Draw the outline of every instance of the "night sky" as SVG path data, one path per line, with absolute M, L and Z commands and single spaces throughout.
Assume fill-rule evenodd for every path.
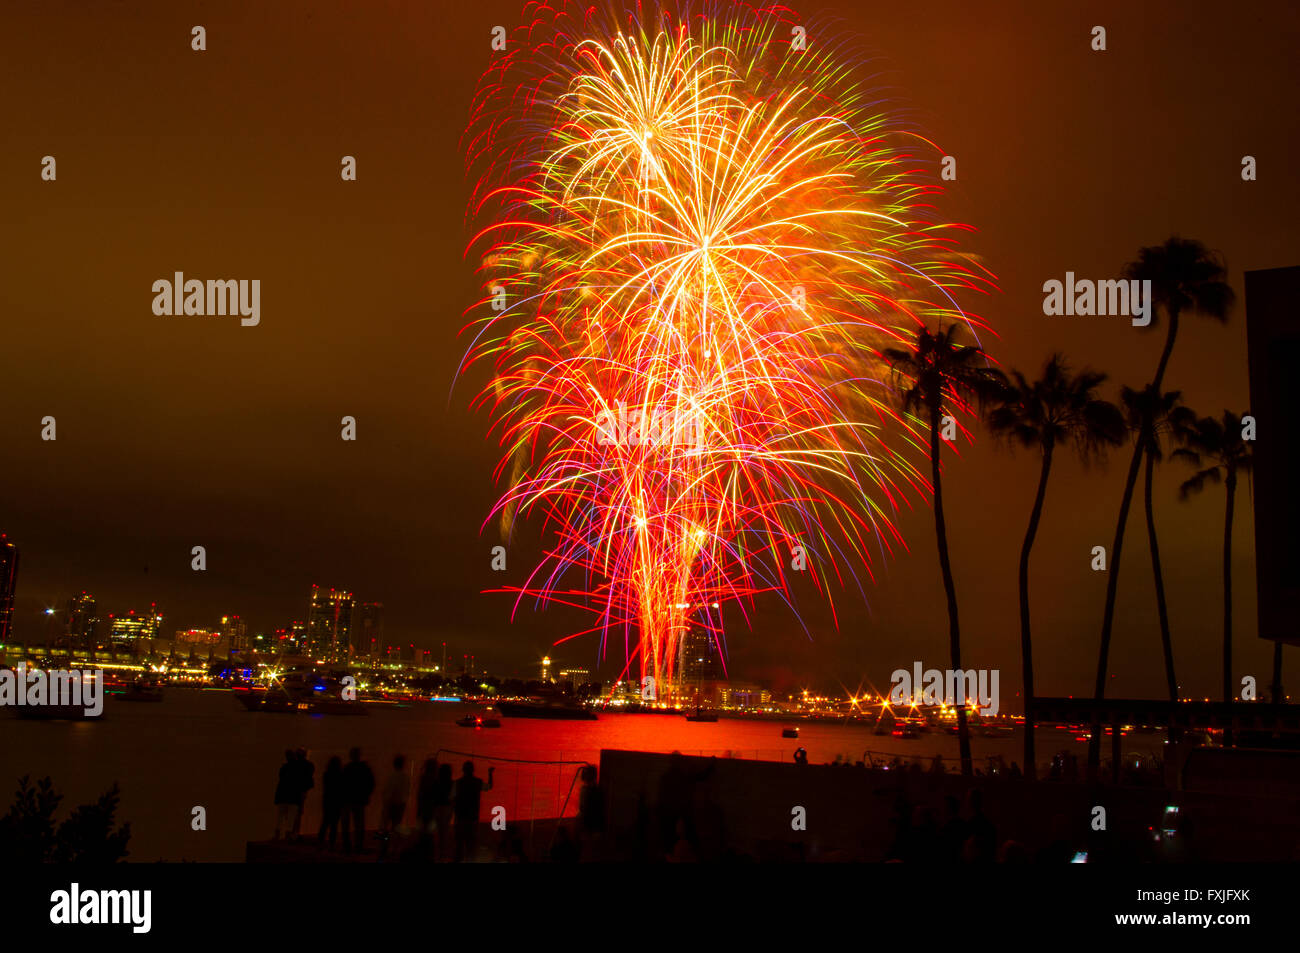
M 7 3 L 0 15 L 0 245 L 4 246 L 0 295 L 0 529 L 22 548 L 16 615 L 19 637 L 42 639 L 42 609 L 87 588 L 103 614 L 160 603 L 169 633 L 238 612 L 259 632 L 303 618 L 313 582 L 386 604 L 389 640 L 470 654 L 499 674 L 522 673 L 579 619 L 525 609 L 511 625 L 509 598 L 479 593 L 504 581 L 488 567 L 496 529 L 479 530 L 494 497 L 486 418 L 466 410 L 479 380 L 454 385 L 464 310 L 478 291 L 464 253 L 466 188 L 459 145 L 473 88 L 490 59 L 490 28 L 519 22 L 521 2 Z M 800 14 L 829 13 L 862 38 L 867 64 L 916 114 L 920 129 L 958 160 L 958 178 L 941 204 L 945 218 L 977 226 L 965 245 L 996 274 L 1003 292 L 980 304 L 1000 337 L 983 342 L 1000 363 L 1035 376 L 1051 350 L 1110 374 L 1107 396 L 1150 379 L 1164 338 L 1163 322 L 1143 332 L 1123 318 L 1042 316 L 1042 282 L 1065 274 L 1111 279 L 1139 249 L 1179 233 L 1224 255 L 1239 303 L 1227 326 L 1186 318 L 1165 383 L 1202 415 L 1248 408 L 1243 271 L 1299 264 L 1296 89 L 1300 9 L 1289 3 L 842 4 L 792 3 Z M 890 671 L 916 661 L 947 668 L 947 626 L 929 506 L 918 500 L 897 519 L 911 549 L 879 569 L 867 606 L 854 591 L 836 591 L 839 631 L 816 600 L 801 600 L 809 640 L 777 599 L 762 603 L 755 630 L 728 629 L 732 674 L 787 686 L 887 685 Z M 945 488 L 967 666 L 1002 667 L 1004 699 L 1020 685 L 1015 569 L 1038 469 L 1034 454 L 1005 452 L 984 433 L 946 469 Z M 1091 691 L 1106 578 L 1088 569 L 1092 545 L 1110 545 L 1129 449 L 1098 469 L 1058 460 L 1032 567 L 1038 691 L 1051 695 Z M 1158 472 L 1157 513 L 1182 690 L 1216 696 L 1220 653 L 1222 490 L 1179 503 L 1176 486 L 1189 472 L 1175 461 Z M 1111 695 L 1162 696 L 1159 638 L 1139 494 L 1129 525 L 1112 658 Z M 235 318 L 154 316 L 151 284 L 177 270 L 195 278 L 260 278 L 261 326 L 244 329 Z M 1235 542 L 1236 674 L 1269 678 L 1271 645 L 1256 639 L 1253 515 L 1243 483 Z M 562 663 L 594 665 L 597 644 L 584 640 L 559 651 Z M 522 582 L 531 544 L 512 545 L 507 583 Z M 340 181 L 341 156 L 357 156 L 358 182 Z M 208 572 L 190 571 L 191 546 L 207 547 Z M 358 441 L 339 440 L 341 416 L 357 417 Z M 1242 155 L 1257 157 L 1258 182 L 1240 180 Z M 41 156 L 57 157 L 58 181 L 40 180 Z M 207 27 L 207 52 L 190 50 L 192 25 Z M 58 441 L 39 439 L 44 415 L 57 417 Z M 1107 27 L 1108 50 L 1090 50 L 1093 25 Z

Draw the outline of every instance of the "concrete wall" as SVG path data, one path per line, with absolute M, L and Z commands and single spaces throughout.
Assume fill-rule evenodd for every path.
M 1090 860 L 1153 862 L 1182 860 L 1285 861 L 1296 859 L 1300 835 L 1300 806 L 1289 797 L 1248 797 L 1201 791 L 1168 792 L 1161 788 L 1101 787 L 1093 794 L 1086 785 L 992 779 L 965 780 L 958 775 L 694 757 L 608 750 L 601 754 L 600 781 L 606 797 L 609 845 L 616 859 L 662 860 L 672 850 L 678 821 L 687 827 L 700 861 L 740 857 L 760 860 L 885 861 L 896 834 L 891 820 L 898 804 L 929 806 L 940 823 L 945 794 L 962 798 L 973 785 L 983 792 L 985 814 L 996 827 L 998 843 L 1011 839 L 1022 843 L 1030 855 L 1057 837 L 1090 854 Z M 1168 803 L 1179 803 L 1182 833 L 1173 840 L 1155 838 Z M 1106 831 L 1097 833 L 1090 828 L 1096 805 L 1106 808 Z M 791 823 L 795 806 L 804 808 L 808 829 L 796 832 Z

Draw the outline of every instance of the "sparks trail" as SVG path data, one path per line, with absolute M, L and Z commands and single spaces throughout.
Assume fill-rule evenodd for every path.
M 792 48 L 793 14 L 786 9 L 699 5 L 639 17 L 630 10 L 529 4 L 523 23 L 481 81 L 464 144 L 475 187 L 469 210 L 485 296 L 471 311 L 463 373 L 481 364 L 491 377 L 473 405 L 488 412 L 503 455 L 495 474 L 504 491 L 489 517 L 508 531 L 518 516 L 538 516 L 548 548 L 515 599 L 578 604 L 594 612 L 603 651 L 622 634 L 628 662 L 670 687 L 681 637 L 691 623 L 703 624 L 721 642 L 720 606 L 737 602 L 748 618 L 758 593 L 775 591 L 793 605 L 789 573 L 797 547 L 818 592 L 825 596 L 904 544 L 892 518 L 910 491 L 925 496 L 925 423 L 894 411 L 881 350 L 911 336 L 919 325 L 962 321 L 974 331 L 983 325 L 956 304 L 957 293 L 992 288 L 990 274 L 953 250 L 965 226 L 938 223 L 932 214 L 937 188 L 913 153 L 929 142 L 901 128 L 859 84 L 828 30 L 803 49 Z M 690 421 L 690 439 L 642 439 L 653 421 Z

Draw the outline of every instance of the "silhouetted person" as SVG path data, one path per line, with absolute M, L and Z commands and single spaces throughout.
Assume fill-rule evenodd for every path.
M 406 758 L 400 754 L 395 756 L 392 763 L 393 769 L 385 785 L 383 796 L 383 815 L 381 821 L 381 828 L 391 833 L 396 832 L 404 819 L 409 792 L 410 782 L 405 770 Z
M 315 764 L 308 759 L 306 748 L 298 748 L 295 755 L 297 791 L 296 809 L 293 813 L 292 834 L 295 839 L 299 837 L 303 814 L 308 793 L 315 785 Z
M 677 823 L 675 830 L 675 840 L 672 850 L 665 859 L 670 863 L 694 863 L 698 860 L 696 853 L 687 834 L 687 827 L 685 819 L 680 819 Z
M 334 756 L 330 758 L 322 777 L 322 820 L 317 840 L 322 844 L 328 843 L 329 850 L 335 848 L 340 818 L 344 805 L 343 782 L 343 767 L 341 758 Z
M 475 859 L 482 792 L 492 788 L 495 768 L 489 766 L 487 783 L 475 776 L 474 762 L 466 761 L 463 766 L 461 778 L 457 781 L 454 798 L 455 828 L 455 862 Z
M 345 851 L 361 851 L 364 845 L 365 811 L 375 786 L 375 778 L 370 766 L 361 759 L 361 748 L 354 748 L 350 751 L 348 764 L 344 767 L 342 775 L 344 799 L 344 808 L 342 816 L 342 836 Z M 353 831 L 350 840 L 349 833 L 350 826 Z
M 410 781 L 405 770 L 406 759 L 400 754 L 394 757 L 392 764 L 393 769 L 385 783 L 382 795 L 379 829 L 381 838 L 380 857 L 381 861 L 387 858 L 390 845 L 393 839 L 399 835 L 401 826 L 404 819 L 410 787 Z
M 716 758 L 710 759 L 707 766 L 698 771 L 692 771 L 683 755 L 677 750 L 669 755 L 668 768 L 660 778 L 656 808 L 658 819 L 661 851 L 669 849 L 677 842 L 679 822 L 684 828 L 684 835 L 694 847 L 697 838 L 692 813 L 695 785 L 707 779 L 716 768 Z
M 439 765 L 435 784 L 433 790 L 433 813 L 437 836 L 437 852 L 439 859 L 444 860 L 449 856 L 452 833 L 452 823 L 454 812 L 452 797 L 454 788 L 451 765 L 444 763 Z
M 273 839 L 279 839 L 292 831 L 294 810 L 298 803 L 298 796 L 297 792 L 299 780 L 298 768 L 296 764 L 296 753 L 291 749 L 286 749 L 284 763 L 280 766 L 274 798 L 276 809 L 276 820 Z
M 951 863 L 960 860 L 962 849 L 967 837 L 966 825 L 960 815 L 960 805 L 958 799 L 951 794 L 944 798 L 943 818 L 938 832 L 937 847 L 941 861 Z
M 806 749 L 801 747 L 796 750 L 793 757 L 795 765 L 807 765 L 808 762 Z
M 966 796 L 966 806 L 969 815 L 966 819 L 966 842 L 964 846 L 963 859 L 976 863 L 987 863 L 994 859 L 997 843 L 995 827 L 983 812 L 983 793 L 977 789 L 970 789 Z
M 592 765 L 586 765 L 581 769 L 580 776 L 582 783 L 579 795 L 578 822 L 579 830 L 584 837 L 593 837 L 604 831 L 605 821 L 604 815 L 605 809 L 603 793 L 598 783 L 597 768 Z

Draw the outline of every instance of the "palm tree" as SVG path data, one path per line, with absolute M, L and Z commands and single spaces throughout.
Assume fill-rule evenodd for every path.
M 1141 248 L 1137 258 L 1125 267 L 1126 279 L 1151 281 L 1151 317 L 1153 325 L 1161 310 L 1165 313 L 1167 324 L 1166 341 L 1149 389 L 1158 394 L 1175 345 L 1181 314 L 1198 313 L 1221 322 L 1226 321 L 1234 300 L 1234 294 L 1226 282 L 1226 270 L 1219 258 L 1197 241 L 1172 237 L 1161 245 Z M 1149 441 L 1144 435 L 1147 423 L 1143 422 L 1140 427 L 1126 479 L 1111 552 L 1094 695 L 1095 706 L 1089 749 L 1089 774 L 1094 778 L 1100 763 L 1100 705 L 1104 697 L 1125 527 L 1144 450 Z M 1117 778 L 1119 765 L 1115 763 L 1114 771 Z
M 1226 491 L 1226 501 L 1223 549 L 1223 700 L 1230 703 L 1234 697 L 1232 682 L 1232 601 L 1231 550 L 1236 486 L 1239 474 L 1250 472 L 1252 464 L 1250 445 L 1242 436 L 1242 425 L 1239 416 L 1225 410 L 1220 419 L 1206 417 L 1181 425 L 1177 434 L 1184 445 L 1173 454 L 1196 467 L 1206 465 L 1180 486 L 1180 498 L 1185 499 L 1190 495 L 1201 491 L 1207 483 L 1218 483 L 1222 478 Z
M 1160 394 L 1149 387 L 1140 392 L 1126 387 L 1122 389 L 1121 398 L 1129 425 L 1146 443 L 1143 452 L 1146 459 L 1144 486 L 1144 505 L 1157 605 L 1157 613 L 1161 634 L 1168 694 L 1172 704 L 1178 701 L 1178 684 L 1176 678 L 1166 596 L 1154 517 L 1153 482 L 1155 465 L 1163 459 L 1162 436 L 1177 432 L 1194 419 L 1193 411 L 1180 405 L 1181 393 L 1177 391 Z M 1170 736 L 1173 741 L 1174 730 L 1171 723 Z
M 940 460 L 940 435 L 942 419 L 946 410 L 969 411 L 971 398 L 986 401 L 1005 389 L 1005 377 L 987 365 L 987 357 L 980 347 L 957 344 L 958 324 L 939 325 L 933 333 L 923 326 L 917 330 L 915 340 L 908 347 L 884 349 L 883 356 L 890 363 L 904 413 L 924 415 L 929 428 L 933 495 L 936 532 L 941 572 L 946 595 L 949 624 L 951 663 L 954 671 L 962 671 L 958 605 L 949 554 L 943 505 Z M 974 774 L 964 704 L 957 706 L 959 750 L 963 775 Z
M 1107 375 L 1089 370 L 1072 374 L 1062 354 L 1051 355 L 1039 380 L 1029 383 L 1021 372 L 1014 372 L 1015 384 L 988 416 L 989 427 L 998 436 L 1041 454 L 1040 476 L 1019 561 L 1019 586 L 1024 712 L 1025 717 L 1024 744 L 1025 778 L 1035 779 L 1036 763 L 1033 704 L 1034 694 L 1029 586 L 1029 559 L 1039 526 L 1055 450 L 1058 445 L 1070 445 L 1085 462 L 1123 442 L 1126 432 L 1123 416 L 1115 405 L 1099 398 L 1097 392 Z
M 1211 252 L 1199 241 L 1174 236 L 1160 245 L 1141 248 L 1136 259 L 1125 266 L 1124 275 L 1129 280 L 1150 280 L 1152 284 L 1152 323 L 1162 308 L 1168 317 L 1166 340 L 1156 372 L 1151 382 L 1152 389 L 1158 393 L 1171 357 L 1182 313 L 1195 313 L 1222 323 L 1227 321 L 1235 300 L 1234 292 L 1226 282 L 1226 268 L 1216 253 Z

